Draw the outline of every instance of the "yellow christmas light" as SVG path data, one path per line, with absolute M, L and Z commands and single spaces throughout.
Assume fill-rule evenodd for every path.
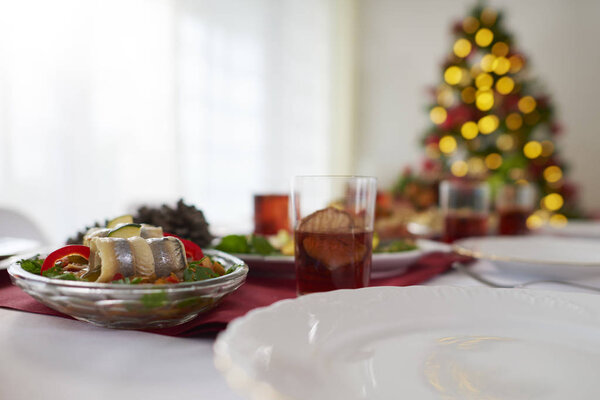
M 496 74 L 501 75 L 506 74 L 510 69 L 510 64 L 509 60 L 504 57 L 497 57 L 494 61 L 492 65 L 492 69 Z
M 532 214 L 527 218 L 526 223 L 527 227 L 531 230 L 535 230 L 538 229 L 543 226 L 544 222 L 544 221 L 540 216 L 536 214 Z
M 451 66 L 446 69 L 446 70 L 444 74 L 444 78 L 447 83 L 451 85 L 455 85 L 459 83 L 461 81 L 462 77 L 462 71 L 459 67 L 455 66 Z
M 563 198 L 560 194 L 556 193 L 551 193 L 542 198 L 541 203 L 542 207 L 550 211 L 557 211 L 563 206 L 564 202 Z
M 441 89 L 438 91 L 437 98 L 438 104 L 439 104 L 447 108 L 452 106 L 454 102 L 454 97 L 452 89 L 449 86 L 443 85 Z
M 468 172 L 468 166 L 466 162 L 461 160 L 459 160 L 454 162 L 451 166 L 451 170 L 452 174 L 458 177 L 464 177 Z
M 508 151 L 513 149 L 515 142 L 513 137 L 509 134 L 501 134 L 503 135 L 499 135 L 496 141 L 496 145 L 500 150 L 504 151 Z
M 509 177 L 514 180 L 516 181 L 520 179 L 524 179 L 525 177 L 525 171 L 521 168 L 511 168 L 509 172 Z
M 494 170 L 499 168 L 502 164 L 503 160 L 501 155 L 497 153 L 491 153 L 485 157 L 485 165 L 490 169 Z
M 562 170 L 557 166 L 548 166 L 550 167 L 545 168 L 543 172 L 543 175 L 546 181 L 552 183 L 558 182 L 561 179 L 563 175 Z
M 481 20 L 484 25 L 488 26 L 492 26 L 495 22 L 497 18 L 497 12 L 493 9 L 489 8 L 485 8 L 481 13 Z
M 463 124 L 461 128 L 461 134 L 464 138 L 469 140 L 474 138 L 478 135 L 479 131 L 478 127 L 476 123 L 472 121 L 468 121 Z
M 508 54 L 509 50 L 509 46 L 506 43 L 502 42 L 496 42 L 492 47 L 492 51 L 491 49 L 492 54 L 496 56 L 497 57 L 504 57 Z
M 499 79 L 496 84 L 496 90 L 501 94 L 506 95 L 510 93 L 514 88 L 514 82 L 512 78 L 506 76 Z
M 483 71 L 488 72 L 492 72 L 493 70 L 493 64 L 495 60 L 495 56 L 491 54 L 487 54 L 482 57 L 482 58 L 480 62 L 480 66 Z
M 481 47 L 486 47 L 490 45 L 492 43 L 494 36 L 492 31 L 486 28 L 482 28 L 477 31 L 477 32 L 475 36 L 475 42 Z
M 494 82 L 493 78 L 490 74 L 486 73 L 481 73 L 476 77 L 475 82 L 477 88 L 482 89 L 490 89 L 492 86 Z
M 482 71 L 482 70 L 479 64 L 473 64 L 470 69 L 470 75 L 472 78 L 476 78 Z
M 497 116 L 493 115 L 488 115 L 483 117 L 478 121 L 478 125 L 479 131 L 483 134 L 489 134 L 493 132 L 497 129 L 499 124 L 499 120 Z
M 467 87 L 461 91 L 461 97 L 464 103 L 470 104 L 474 102 L 476 97 L 476 89 L 473 87 Z
M 530 141 L 525 144 L 525 145 L 523 149 L 523 152 L 526 157 L 530 159 L 534 159 L 540 156 L 542 152 L 542 147 L 540 143 L 536 141 Z
M 514 131 L 519 129 L 522 126 L 523 120 L 520 114 L 516 113 L 510 113 L 506 118 L 506 124 L 509 129 Z
M 478 157 L 472 157 L 467 160 L 468 173 L 473 176 L 480 175 L 486 171 L 486 167 L 482 158 Z
M 525 114 L 531 113 L 535 109 L 537 104 L 536 103 L 535 99 L 531 96 L 525 96 L 519 100 L 518 105 L 519 110 Z
M 524 65 L 524 61 L 521 56 L 516 55 L 512 55 L 514 56 L 509 57 L 508 61 L 510 62 L 510 72 L 512 73 L 516 73 L 520 71 L 523 67 Z
M 550 218 L 549 222 L 551 226 L 558 227 L 563 227 L 567 225 L 568 221 L 567 217 L 561 214 L 555 214 L 550 217 Z
M 493 94 L 491 91 L 487 90 L 485 91 L 479 91 L 476 95 L 476 106 L 479 110 L 483 111 L 487 111 L 491 109 L 493 107 L 494 103 L 494 99 Z
M 546 141 L 542 141 L 541 146 L 542 144 L 542 154 L 540 154 L 544 157 L 548 157 L 552 155 L 554 151 L 554 143 L 548 140 L 544 140 Z
M 435 106 L 437 107 L 432 108 L 430 112 L 430 118 L 433 123 L 437 124 L 441 124 L 446 120 L 447 116 L 447 112 L 444 108 L 440 106 Z
M 463 58 L 467 57 L 470 53 L 472 48 L 471 42 L 465 38 L 461 38 L 456 41 L 453 47 L 454 54 L 458 57 Z
M 457 146 L 457 143 L 454 137 L 448 135 L 443 137 L 442 137 L 439 142 L 439 148 L 441 152 L 448 154 L 454 152 Z
M 470 16 L 467 16 L 463 21 L 463 29 L 466 33 L 471 34 L 476 32 L 479 27 L 480 24 L 478 19 L 474 17 Z

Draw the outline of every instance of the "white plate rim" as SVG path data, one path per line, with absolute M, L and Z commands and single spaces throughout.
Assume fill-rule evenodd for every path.
M 227 342 L 235 335 L 237 330 L 256 315 L 263 313 L 270 313 L 290 303 L 307 301 L 318 296 L 330 296 L 343 292 L 374 290 L 400 290 L 404 291 L 419 290 L 427 290 L 432 291 L 432 296 L 436 295 L 443 297 L 453 293 L 464 295 L 470 293 L 486 293 L 491 296 L 495 295 L 506 296 L 524 296 L 530 304 L 535 304 L 541 307 L 552 305 L 579 309 L 576 314 L 589 314 L 590 311 L 588 307 L 591 304 L 596 312 L 595 319 L 599 318 L 600 308 L 597 301 L 590 302 L 596 295 L 585 293 L 568 293 L 545 290 L 505 288 L 442 286 L 433 286 L 415 285 L 406 287 L 369 287 L 361 289 L 345 289 L 328 292 L 310 294 L 295 298 L 281 300 L 270 305 L 252 310 L 245 315 L 234 320 L 228 325 L 226 330 L 218 335 L 213 346 L 213 361 L 216 368 L 226 379 L 229 385 L 239 394 L 247 398 L 254 398 L 253 393 L 267 393 L 270 400 L 293 400 L 290 397 L 278 391 L 268 383 L 252 377 L 243 368 L 235 363 L 228 352 L 229 347 Z M 584 299 L 588 301 L 579 302 L 575 301 Z M 233 374 L 236 380 L 230 379 Z
M 278 254 L 265 256 L 257 254 L 243 253 L 230 253 L 233 255 L 241 259 L 246 259 L 252 261 L 264 261 L 268 262 L 270 261 L 274 262 L 289 261 L 294 262 L 294 256 L 288 255 L 280 255 Z M 410 258 L 416 255 L 424 253 L 422 249 L 417 248 L 417 249 L 408 250 L 399 252 L 386 252 L 380 253 L 374 252 L 372 256 L 374 261 L 380 259 L 393 259 L 393 260 L 406 258 Z
M 376 279 L 383 278 L 395 275 L 394 271 L 398 270 L 398 274 L 403 273 L 409 265 L 402 265 L 395 267 L 386 266 L 387 263 L 394 262 L 400 262 L 408 260 L 417 260 L 427 252 L 422 249 L 418 248 L 416 249 L 399 252 L 381 253 L 373 253 L 372 258 L 372 278 Z M 259 262 L 273 265 L 282 263 L 289 264 L 290 268 L 294 266 L 294 256 L 280 255 L 272 255 L 266 256 L 255 254 L 247 254 L 235 253 L 234 256 L 240 258 L 250 266 L 250 270 L 255 269 L 258 271 L 264 270 L 264 268 L 256 267 L 249 265 L 253 262 Z M 268 270 L 268 275 L 279 276 L 277 275 L 285 276 L 294 271 L 284 271 L 280 274 Z
M 521 257 L 507 256 L 493 254 L 471 249 L 466 247 L 466 243 L 487 240 L 492 240 L 499 238 L 506 240 L 510 239 L 506 236 L 486 236 L 478 238 L 470 238 L 462 239 L 452 244 L 453 250 L 457 253 L 464 256 L 491 261 L 497 261 L 511 263 L 519 263 L 539 265 L 565 266 L 582 267 L 600 267 L 600 262 L 593 262 L 561 261 L 546 259 L 537 259 Z M 549 236 L 544 237 L 548 239 L 560 241 L 574 241 L 592 243 L 590 239 L 566 237 L 560 238 Z M 522 238 L 525 239 L 532 238 L 536 238 L 536 236 L 514 236 L 510 238 Z

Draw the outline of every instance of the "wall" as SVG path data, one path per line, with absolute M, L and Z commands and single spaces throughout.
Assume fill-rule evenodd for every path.
M 450 29 L 453 22 L 462 18 L 475 1 L 424 0 L 420 1 L 367 0 L 359 2 L 358 60 L 357 137 L 357 173 L 378 175 L 381 185 L 392 184 L 404 166 L 418 161 L 422 155 L 417 139 L 429 123 L 425 108 L 428 102 L 427 88 L 438 83 L 441 76 L 440 63 L 451 49 L 452 39 Z M 600 2 L 579 0 L 575 1 L 547 0 L 505 0 L 489 2 L 492 6 L 501 7 L 505 12 L 505 26 L 514 33 L 518 45 L 530 58 L 532 69 L 553 97 L 559 117 L 566 129 L 561 142 L 564 158 L 572 165 L 571 175 L 582 187 L 582 199 L 584 207 L 600 209 L 600 181 L 597 177 L 597 158 L 600 152 L 600 131 L 597 107 L 600 96 L 600 52 L 597 46 L 597 39 L 600 35 Z

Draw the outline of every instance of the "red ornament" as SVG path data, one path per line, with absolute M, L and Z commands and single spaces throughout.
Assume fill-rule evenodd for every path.
M 550 130 L 552 134 L 556 136 L 561 134 L 562 132 L 563 134 L 563 128 L 561 124 L 557 122 L 553 122 L 550 127 Z
M 432 172 L 438 170 L 440 165 L 439 162 L 433 160 L 428 158 L 424 158 L 422 161 L 422 170 L 426 172 Z
M 466 122 L 474 119 L 475 116 L 472 108 L 464 104 L 460 104 L 447 110 L 447 117 L 445 121 L 441 124 L 441 128 L 445 130 L 450 130 L 454 127 L 459 127 Z
M 433 134 L 432 134 L 425 139 L 425 145 L 436 144 L 436 145 L 439 144 L 440 138 L 440 136 Z
M 505 96 L 502 106 L 503 111 L 507 114 L 509 113 L 518 111 L 518 104 L 520 97 L 516 94 L 513 94 Z
M 459 21 L 455 21 L 452 27 L 452 31 L 454 34 L 458 34 L 462 33 L 463 29 L 462 23 Z
M 573 182 L 567 181 L 562 184 L 562 185 L 559 190 L 559 191 L 563 197 L 564 201 L 567 203 L 574 202 L 578 194 L 579 190 L 579 188 Z

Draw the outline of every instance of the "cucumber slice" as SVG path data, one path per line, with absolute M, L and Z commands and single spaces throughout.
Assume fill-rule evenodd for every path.
M 112 230 L 108 233 L 107 237 L 118 238 L 128 238 L 133 237 L 140 236 L 141 230 L 141 224 L 136 224 L 131 223 L 122 225 Z
M 130 215 L 123 215 L 113 219 L 108 222 L 106 227 L 111 229 L 116 227 L 117 225 L 122 224 L 129 224 L 133 223 L 133 217 Z

